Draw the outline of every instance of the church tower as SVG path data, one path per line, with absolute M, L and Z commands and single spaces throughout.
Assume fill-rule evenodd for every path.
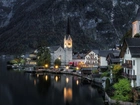
M 138 33 L 140 33 L 140 10 L 139 8 L 137 14 L 136 19 L 132 24 L 132 38 L 134 38 L 134 36 Z
M 65 37 L 64 38 L 64 44 L 65 58 L 65 65 L 68 65 L 71 60 L 72 62 L 72 39 L 70 35 L 70 28 L 69 17 L 68 19 L 67 28 L 67 32 Z M 67 38 L 67 36 L 68 36 L 68 37 Z

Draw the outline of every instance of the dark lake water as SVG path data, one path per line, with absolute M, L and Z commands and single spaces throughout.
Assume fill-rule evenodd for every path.
M 80 77 L 68 75 L 44 74 L 26 74 L 22 72 L 14 71 L 7 71 L 6 67 L 6 63 L 5 59 L 0 59 L 0 105 L 104 105 L 103 100 L 101 93 L 99 93 L 97 88 L 92 86 L 89 84 L 83 84 Z

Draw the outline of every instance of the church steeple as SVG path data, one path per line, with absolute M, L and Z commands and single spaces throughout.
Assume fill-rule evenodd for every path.
M 68 17 L 67 24 L 66 36 L 64 36 L 64 48 L 72 48 L 72 39 L 70 35 L 70 21 Z M 67 38 L 67 36 L 68 36 L 68 37 Z
M 67 30 L 66 34 L 69 35 L 70 35 L 70 24 L 69 20 L 70 21 L 68 16 L 67 26 Z

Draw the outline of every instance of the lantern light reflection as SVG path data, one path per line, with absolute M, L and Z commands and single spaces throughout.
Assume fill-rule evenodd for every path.
M 66 78 L 66 83 L 68 83 L 69 82 L 69 78 L 67 76 Z

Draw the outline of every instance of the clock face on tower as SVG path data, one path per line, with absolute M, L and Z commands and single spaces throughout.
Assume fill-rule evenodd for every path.
M 70 48 L 71 47 L 71 43 L 69 41 L 68 43 L 68 47 Z

